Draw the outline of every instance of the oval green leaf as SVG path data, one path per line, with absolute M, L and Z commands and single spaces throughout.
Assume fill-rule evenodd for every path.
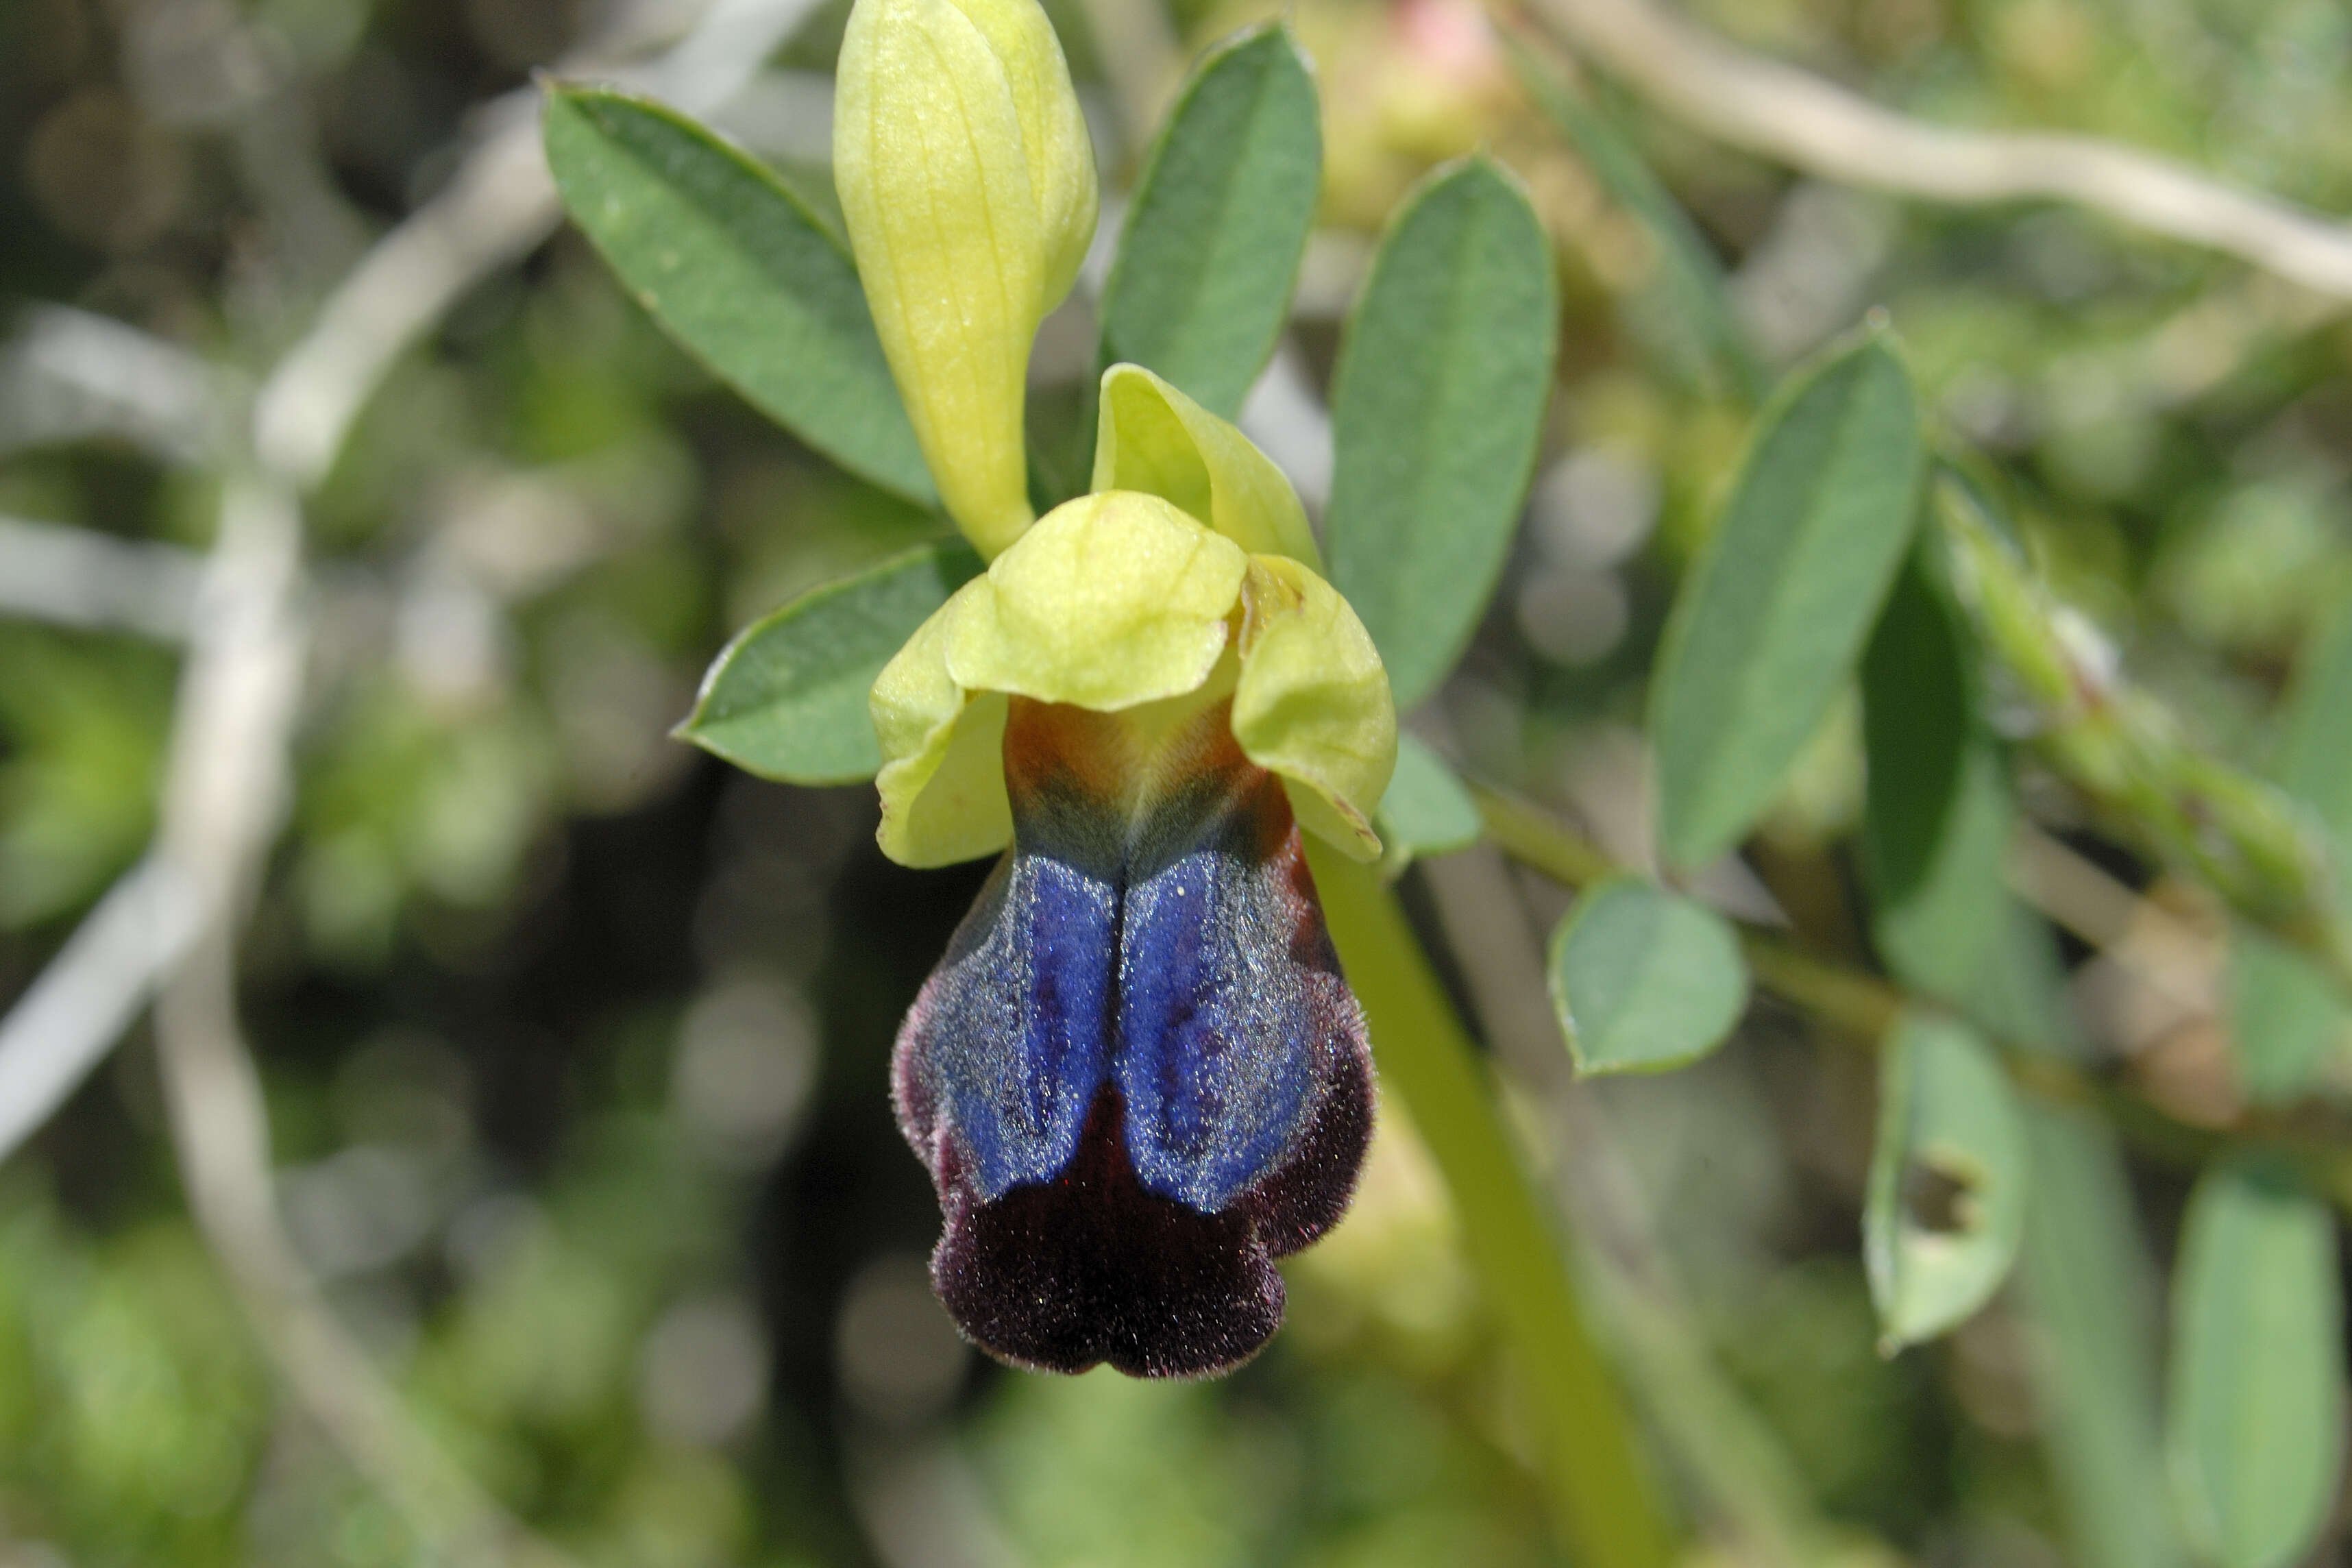
M 1890 970 L 1914 988 L 1950 1005 L 1995 1034 L 2065 1052 L 2079 1045 L 2062 1001 L 2058 955 L 2047 928 L 2009 893 L 2005 871 L 2016 809 L 2006 756 L 1984 719 L 1978 684 L 1979 653 L 1969 624 L 1951 592 L 1937 538 L 1919 537 L 1895 579 L 1861 660 L 1866 788 L 1862 860 L 1872 895 L 1872 937 Z
M 1286 27 L 1269 24 L 1241 33 L 1206 56 L 1192 76 L 1152 150 L 1128 210 L 1118 256 L 1103 294 L 1101 364 L 1134 362 L 1160 374 L 1210 411 L 1231 419 L 1271 353 L 1285 320 L 1319 194 L 1321 153 L 1317 91 L 1308 67 Z
M 1695 868 L 1733 847 L 1777 795 L 1789 769 L 1819 726 L 1854 663 L 1911 534 L 1924 451 L 1909 375 L 1896 357 L 1874 333 L 1835 352 L 1801 376 L 1759 417 L 1760 431 L 1724 515 L 1678 593 L 1664 640 L 1649 707 L 1663 847 L 1674 864 Z
M 2015 1258 L 2023 1231 L 2028 1160 L 2023 1127 L 2011 1086 L 1991 1049 L 1972 1028 L 1954 1019 L 1914 1013 L 1904 1016 L 1882 1048 L 1880 1116 L 1864 1206 L 1864 1258 L 1885 1352 L 1937 1336 L 1972 1315 L 2000 1284 Z
M 840 241 L 770 170 L 702 125 L 669 107 L 609 89 L 555 84 L 547 88 L 543 129 L 549 163 L 565 208 L 641 305 L 680 343 L 765 414 L 853 473 L 920 504 L 936 505 L 936 494 L 879 345 L 854 266 Z
M 1334 476 L 1326 540 L 1332 580 L 1360 616 L 1384 658 L 1398 706 L 1408 709 L 1431 694 L 1461 655 L 1490 597 L 1526 497 L 1551 385 L 1559 316 L 1553 261 L 1546 234 L 1517 178 L 1479 157 L 1441 169 L 1410 196 L 1391 221 L 1347 325 L 1333 379 Z
M 2329 1514 L 2343 1457 L 2342 1312 L 2334 1223 L 2326 1205 L 2279 1170 L 2235 1161 L 2210 1170 L 2191 1196 L 2175 1282 L 2168 1443 L 2176 1494 L 2188 1527 L 2220 1568 L 2284 1568 L 2302 1560 Z
M 961 542 L 942 542 L 896 557 L 864 572 L 811 591 L 744 629 L 711 664 L 693 711 L 677 734 L 760 776 L 803 784 L 847 784 L 871 778 L 882 762 L 866 704 L 877 673 L 923 622 L 982 567 L 979 557 Z
M 1861 662 L 1867 768 L 1863 861 L 1874 895 L 1874 934 L 1891 968 L 1904 980 L 1949 1002 L 1965 994 L 1995 935 L 2007 895 L 2002 868 L 2013 812 L 1999 752 L 1979 729 L 1972 650 L 1957 610 L 1932 574 L 1937 563 L 1924 541 L 1898 571 Z
M 1481 837 L 1482 823 L 1475 802 L 1447 763 L 1410 731 L 1399 733 L 1396 767 L 1376 813 L 1375 826 L 1385 848 L 1383 867 L 1391 873 L 1399 872 L 1414 858 L 1444 855 L 1468 847 Z
M 1608 879 L 1588 889 L 1554 933 L 1548 973 L 1554 1005 L 1580 1075 L 1660 1071 L 1685 1066 L 1716 1049 L 1736 1026 L 1746 1003 L 1749 978 L 1733 931 L 1716 912 L 1635 876 Z
M 2228 973 L 2228 997 L 2239 1086 L 2249 1100 L 2259 1104 L 2292 1101 L 2308 1092 L 2333 1059 L 2341 1054 L 2352 1019 L 2331 982 L 2305 955 L 2248 921 L 2232 922 Z
M 2028 1363 L 2052 1476 L 2071 1539 L 2071 1561 L 2085 1568 L 2180 1568 L 2187 1559 L 2166 1496 L 2159 1391 L 2158 1278 L 2131 1189 L 2129 1170 L 2111 1128 L 2091 1112 L 2028 1103 L 2023 1109 L 2032 1163 L 2032 1191 L 2019 1264 L 2019 1307 L 2033 1352 Z

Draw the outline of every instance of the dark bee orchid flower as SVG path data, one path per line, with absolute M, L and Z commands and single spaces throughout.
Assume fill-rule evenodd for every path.
M 1105 1362 L 1136 1375 L 1211 1375 L 1255 1354 L 1280 1324 L 1284 1286 L 1272 1262 L 1321 1236 L 1343 1213 L 1371 1129 L 1372 1089 L 1361 1015 L 1339 970 L 1306 861 L 1301 833 L 1316 833 L 1360 860 L 1381 851 L 1368 821 L 1393 767 L 1397 731 L 1385 671 L 1355 614 L 1321 576 L 1302 508 L 1285 478 L 1239 431 L 1139 366 L 1105 374 L 1093 492 L 1031 521 L 1021 455 L 1022 368 L 1041 314 L 1067 288 L 1094 222 L 1092 163 L 1058 46 L 1033 0 L 857 0 L 841 60 L 835 161 L 845 216 L 882 343 L 949 510 L 992 563 L 921 626 L 877 679 L 870 702 L 881 748 L 882 848 L 911 867 L 1003 855 L 996 870 L 906 1020 L 893 1062 L 901 1129 L 931 1172 L 946 1215 L 933 1280 L 963 1331 L 992 1353 L 1020 1365 L 1072 1373 Z
M 878 679 L 871 700 L 884 746 L 882 846 L 902 862 L 930 865 L 1002 849 L 1004 857 L 901 1029 L 893 1076 L 902 1129 L 931 1171 L 948 1221 L 933 1266 L 938 1289 L 966 1333 L 994 1354 L 1023 1365 L 1073 1372 L 1104 1361 L 1137 1375 L 1200 1375 L 1225 1370 L 1254 1352 L 1279 1325 L 1284 1289 L 1271 1261 L 1314 1240 L 1344 1211 L 1371 1126 L 1371 1088 L 1361 1015 L 1338 968 L 1303 851 L 1302 831 L 1317 831 L 1358 858 L 1379 853 L 1365 816 L 1394 763 L 1394 713 L 1378 657 L 1346 603 L 1297 557 L 1252 552 L 1157 495 L 1114 489 L 1079 499 L 1044 517 L 925 625 Z M 1106 399 L 1106 452 L 1117 454 L 1123 389 L 1138 385 L 1163 410 L 1181 394 L 1115 370 Z M 1225 456 L 1265 465 L 1244 442 Z M 1219 459 L 1181 447 L 1207 474 Z
M 1103 714 L 1023 699 L 1013 700 L 1004 746 L 1015 839 L 907 1019 L 894 1065 L 901 1128 L 932 1170 L 948 1222 L 933 1267 L 940 1294 L 968 1334 L 998 1355 L 1024 1365 L 1074 1372 L 1104 1361 L 1137 1375 L 1192 1375 L 1220 1371 L 1253 1354 L 1281 1321 L 1284 1286 L 1271 1261 L 1316 1239 L 1344 1211 L 1371 1126 L 1371 1087 L 1360 1015 L 1337 968 L 1287 800 L 1276 778 L 1247 760 L 1231 738 L 1228 700 L 1150 705 L 1190 713 Z

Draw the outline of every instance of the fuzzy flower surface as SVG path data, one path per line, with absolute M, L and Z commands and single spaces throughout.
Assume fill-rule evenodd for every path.
M 1058 45 L 1032 0 L 857 0 L 843 52 L 835 162 L 856 258 L 890 363 L 950 511 L 991 563 L 916 632 L 873 686 L 885 853 L 915 868 L 999 856 L 995 870 L 905 1020 L 893 1056 L 893 1091 L 901 1129 L 931 1173 L 945 1215 L 932 1279 L 963 1332 L 1001 1360 L 1070 1373 L 1106 1362 L 1139 1376 L 1206 1376 L 1246 1361 L 1280 1325 L 1285 1291 L 1273 1260 L 1309 1244 L 1344 1213 L 1370 1133 L 1374 1102 L 1364 1025 L 1327 934 L 1301 835 L 1313 832 L 1360 860 L 1381 852 L 1369 820 L 1393 768 L 1397 726 L 1385 673 L 1364 627 L 1323 576 L 1303 510 L 1286 478 L 1237 430 L 1143 368 L 1118 364 L 1104 374 L 1092 490 L 1032 521 L 1023 479 L 1021 375 L 1038 321 L 1067 285 L 1094 226 L 1093 169 Z

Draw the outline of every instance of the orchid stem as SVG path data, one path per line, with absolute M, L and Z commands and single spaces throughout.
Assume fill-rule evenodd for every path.
M 1452 1194 L 1470 1260 L 1515 1351 L 1546 1431 L 1547 1480 L 1563 1544 L 1582 1568 L 1664 1568 L 1675 1556 L 1622 1397 L 1590 1334 L 1569 1268 L 1559 1218 L 1541 1199 L 1514 1142 L 1475 1047 L 1393 895 L 1370 868 L 1347 859 L 1308 837 L 1308 858 L 1349 981 L 1365 1009 L 1382 1087 L 1399 1095 Z

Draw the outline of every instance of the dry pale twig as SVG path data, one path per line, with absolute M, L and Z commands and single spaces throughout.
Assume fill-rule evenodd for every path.
M 79 528 L 0 515 L 0 615 L 14 615 L 79 628 L 124 630 L 163 641 L 178 641 L 187 635 L 202 572 L 198 558 L 179 547 L 122 539 Z
M 514 1521 L 428 1438 L 320 1300 L 278 1215 L 261 1082 L 238 1026 L 235 998 L 236 931 L 279 822 L 289 783 L 289 742 L 299 703 L 308 642 L 297 611 L 301 519 L 290 488 L 278 480 L 248 477 L 228 486 L 209 570 L 205 605 L 183 680 L 155 863 L 180 879 L 205 917 L 194 943 L 163 982 L 155 1012 L 158 1058 L 184 1180 L 194 1215 L 293 1394 L 357 1467 L 397 1505 L 428 1554 L 437 1560 L 555 1565 L 564 1560 Z
M 530 250 L 552 231 L 560 213 L 540 141 L 537 91 L 526 89 L 490 104 L 481 118 L 488 130 L 457 174 L 429 203 L 375 246 L 327 302 L 311 334 L 293 350 L 260 394 L 255 411 L 255 447 L 265 465 L 306 489 L 324 477 L 359 411 L 396 357 L 482 277 Z M 593 47 L 558 64 L 554 74 L 609 78 L 699 114 L 716 110 L 752 81 L 764 59 L 810 14 L 814 0 L 717 0 L 692 31 L 660 60 L 634 70 L 600 61 Z
M 47 1121 L 152 999 L 154 979 L 178 961 L 199 928 L 197 900 L 174 868 L 151 858 L 120 879 L 84 920 L 54 960 L 0 1020 L 0 1152 L 11 1151 Z
M 536 123 L 517 100 L 436 198 L 381 240 L 327 303 L 311 331 L 283 359 L 255 401 L 255 441 L 266 483 L 290 494 L 323 474 L 340 450 L 354 417 L 399 353 L 481 277 L 541 239 L 554 222 L 552 195 L 536 143 Z M 106 1051 L 183 947 L 173 941 L 128 941 L 122 933 L 159 929 L 145 868 L 101 903 L 110 940 L 72 940 L 0 1025 L 0 1157 L 38 1124 Z M 46 308 L 34 312 L 11 357 L 12 367 L 55 380 L 108 416 L 49 429 L 47 436 L 129 435 L 190 459 L 213 454 L 216 412 L 189 404 L 192 387 L 220 402 L 233 390 L 186 354 L 129 328 L 79 312 Z M 665 58 L 635 71 L 607 71 L 691 106 L 724 101 L 751 79 L 764 57 L 805 17 L 814 0 L 721 0 Z M 115 1007 L 61 1005 L 64 999 L 120 997 Z M 27 611 L 55 616 L 71 612 L 47 601 Z M 282 584 L 288 605 L 300 593 L 299 574 Z M 52 1062 L 26 1061 L 26 1053 L 50 1056 Z M 61 1078 L 57 1064 L 79 1064 Z
M 1933 126 L 1885 109 L 1801 69 L 1739 49 L 1644 0 L 1532 0 L 1537 12 L 1564 44 L 1707 136 L 1829 180 L 1949 203 L 1985 203 L 2048 199 L 2072 203 L 2157 234 L 2230 254 L 2305 287 L 2339 297 L 2352 297 L 2352 229 L 2263 195 L 2234 189 L 2164 158 L 2095 138 L 2063 134 L 1969 132 Z
M 260 1079 L 239 1027 L 235 997 L 236 928 L 279 822 L 307 640 L 298 612 L 301 523 L 296 491 L 325 475 L 364 402 L 398 353 L 479 278 L 542 238 L 556 214 L 532 116 L 511 117 L 478 149 L 445 194 L 377 245 L 328 303 L 312 331 L 281 363 L 256 400 L 254 443 L 261 471 L 226 488 L 205 608 L 184 679 L 160 845 L 163 861 L 182 870 L 212 919 L 163 988 L 155 1012 L 159 1054 L 189 1201 L 294 1393 L 358 1466 L 395 1502 L 436 1557 L 554 1564 L 564 1559 L 515 1521 L 425 1436 L 320 1299 L 278 1215 Z M 719 0 L 646 82 L 706 108 L 736 91 L 810 9 L 810 0 Z
M 126 440 L 169 460 L 198 464 L 215 457 L 241 395 L 234 378 L 173 344 L 102 315 L 45 304 L 25 310 L 16 334 L 0 357 L 0 449 L 101 437 Z
M 308 639 L 301 620 L 299 490 L 331 468 L 358 413 L 395 357 L 477 279 L 544 237 L 556 214 L 531 116 L 513 105 L 442 195 L 373 248 L 259 392 L 252 433 L 257 464 L 228 481 L 184 672 L 158 847 L 0 1024 L 0 1092 L 20 1091 L 0 1104 L 0 1125 L 22 1136 L 95 1064 L 163 973 L 156 1019 L 160 1061 L 190 1205 L 295 1395 L 353 1460 L 396 1503 L 436 1560 L 562 1563 L 437 1449 L 321 1301 L 278 1215 L 261 1082 L 238 1024 L 235 994 L 236 931 L 281 817 Z M 733 94 L 809 11 L 812 0 L 717 0 L 690 35 L 638 82 L 695 108 L 709 108 Z

